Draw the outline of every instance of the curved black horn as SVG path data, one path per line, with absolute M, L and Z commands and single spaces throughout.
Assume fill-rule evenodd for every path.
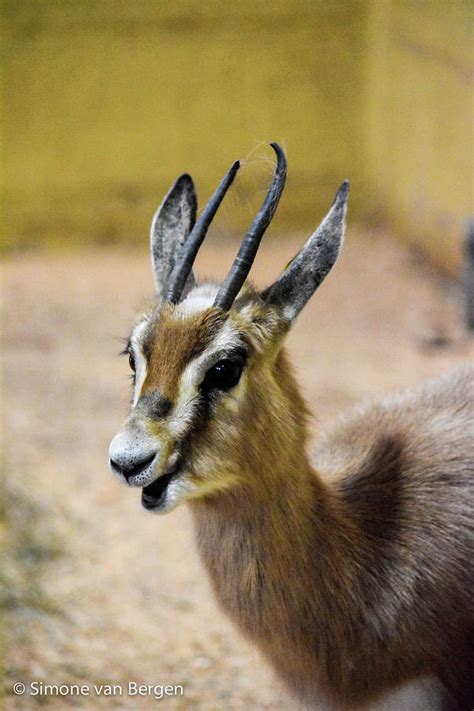
M 273 217 L 285 185 L 287 166 L 285 154 L 277 143 L 270 143 L 277 156 L 277 163 L 273 179 L 264 201 L 248 232 L 243 241 L 229 273 L 221 286 L 214 302 L 214 306 L 224 310 L 230 309 L 248 274 L 254 261 L 259 245 L 265 231 Z
M 166 303 L 178 303 L 188 276 L 190 272 L 199 249 L 205 237 L 210 224 L 227 191 L 231 185 L 240 166 L 239 161 L 236 161 L 231 167 L 206 205 L 203 211 L 186 240 L 181 250 L 175 266 L 169 278 L 167 289 L 164 299 Z

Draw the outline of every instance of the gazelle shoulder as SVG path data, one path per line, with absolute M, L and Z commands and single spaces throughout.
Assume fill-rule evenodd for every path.
M 462 451 L 463 467 L 467 472 L 471 466 L 474 475 L 474 366 L 466 364 L 417 386 L 377 398 L 370 398 L 338 417 L 318 435 L 312 449 L 312 461 L 316 468 L 330 478 L 337 478 L 365 467 L 368 461 L 377 461 L 380 468 L 385 460 L 392 461 L 395 450 L 404 463 L 403 471 L 426 471 L 444 467 L 454 469 L 456 462 L 456 451 Z

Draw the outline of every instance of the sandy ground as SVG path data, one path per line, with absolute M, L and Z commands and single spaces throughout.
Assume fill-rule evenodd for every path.
M 5 708 L 28 709 L 40 704 L 53 708 L 154 708 L 154 697 L 121 696 L 15 697 L 10 690 L 14 681 L 80 684 L 182 684 L 185 695 L 161 700 L 162 709 L 293 709 L 293 705 L 254 650 L 244 642 L 216 606 L 194 548 L 192 527 L 185 507 L 161 518 L 142 511 L 139 492 L 119 487 L 107 470 L 107 445 L 126 413 L 129 391 L 127 362 L 115 356 L 132 320 L 152 287 L 147 254 L 142 245 L 136 253 L 106 250 L 66 256 L 29 255 L 12 258 L 4 264 L 4 385 L 7 539 L 10 551 L 5 568 L 7 621 Z M 316 415 L 315 427 L 361 397 L 411 385 L 420 379 L 439 374 L 474 355 L 473 343 L 462 334 L 457 291 L 434 274 L 413 254 L 383 236 L 351 234 L 342 259 L 298 321 L 288 342 L 304 391 Z M 253 273 L 258 284 L 267 284 L 300 246 L 301 240 L 285 239 L 262 251 Z M 209 245 L 199 263 L 200 274 L 224 275 L 236 246 L 223 241 Z

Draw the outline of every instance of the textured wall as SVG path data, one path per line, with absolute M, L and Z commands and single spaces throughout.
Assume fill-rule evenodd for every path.
M 466 219 L 473 210 L 473 41 L 473 3 L 451 0 L 422 2 L 396 0 L 389 2 L 374 3 L 370 31 L 372 56 L 371 97 L 368 105 L 371 117 L 368 136 L 370 180 L 376 191 L 376 201 L 397 234 L 416 243 L 431 255 L 435 263 L 452 271 L 457 269 L 461 252 L 461 241 L 466 229 Z
M 136 0 L 132 3 L 120 1 L 3 0 L 4 44 L 5 237 L 8 243 L 30 245 L 40 242 L 96 241 L 106 243 L 125 238 L 143 238 L 151 214 L 173 177 L 186 170 L 192 173 L 204 198 L 234 157 L 249 157 L 249 164 L 222 216 L 221 227 L 241 227 L 249 220 L 270 172 L 260 143 L 277 138 L 288 149 L 291 176 L 278 219 L 280 228 L 312 226 L 329 203 L 341 178 L 352 178 L 352 218 L 390 217 L 400 234 L 426 242 L 429 236 L 439 239 L 445 260 L 454 260 L 463 216 L 469 211 L 471 159 L 470 149 L 470 3 L 458 1 L 428 3 L 375 0 L 274 2 L 270 3 Z

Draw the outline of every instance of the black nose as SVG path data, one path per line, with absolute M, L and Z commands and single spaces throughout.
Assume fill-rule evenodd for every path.
M 111 458 L 110 459 L 110 466 L 115 472 L 125 477 L 127 481 L 131 478 L 138 475 L 146 469 L 151 464 L 157 454 L 155 453 L 145 459 L 138 461 L 132 461 L 126 464 L 120 464 Z

